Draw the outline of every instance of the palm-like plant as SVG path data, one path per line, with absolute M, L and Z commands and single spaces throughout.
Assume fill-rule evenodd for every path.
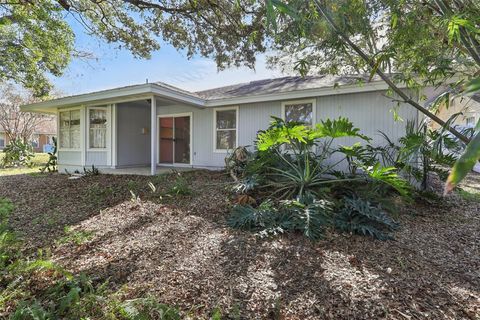
M 337 178 L 332 174 L 333 170 L 342 160 L 331 162 L 327 161 L 335 151 L 331 147 L 333 141 L 338 138 L 345 137 L 356 137 L 366 141 L 371 140 L 360 133 L 359 129 L 354 127 L 352 123 L 345 118 L 322 121 L 313 128 L 300 123 L 290 122 L 286 123 L 281 119 L 276 117 L 268 129 L 259 133 L 257 137 L 257 147 L 260 153 L 265 152 L 273 155 L 279 161 L 269 164 L 264 170 L 266 181 L 263 187 L 273 189 L 271 196 L 282 199 L 302 198 L 310 194 L 318 195 L 322 192 L 322 188 L 329 184 L 362 179 L 358 177 Z M 317 154 L 313 150 L 317 148 Z

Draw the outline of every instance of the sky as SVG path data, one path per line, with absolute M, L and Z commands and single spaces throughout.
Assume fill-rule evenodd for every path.
M 92 53 L 93 59 L 76 59 L 72 61 L 62 77 L 51 79 L 57 91 L 63 95 L 72 95 L 135 84 L 141 84 L 147 81 L 152 82 L 161 81 L 191 91 L 196 91 L 249 81 L 282 76 L 281 71 L 267 69 L 264 55 L 258 55 L 255 70 L 244 68 L 233 68 L 222 71 L 217 71 L 215 62 L 206 58 L 198 57 L 188 60 L 185 55 L 166 43 L 160 43 L 161 49 L 152 53 L 152 58 L 148 60 L 135 59 L 127 49 L 120 50 L 85 33 L 83 28 L 74 22 L 69 21 L 76 35 L 76 48 Z

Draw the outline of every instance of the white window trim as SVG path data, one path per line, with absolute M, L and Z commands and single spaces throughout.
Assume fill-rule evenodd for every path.
M 216 153 L 227 153 L 233 150 L 234 149 L 217 149 L 217 121 L 216 123 L 217 117 L 217 111 L 222 111 L 235 110 L 236 112 L 236 125 L 235 129 L 236 135 L 235 148 L 239 147 L 238 146 L 238 141 L 239 137 L 238 133 L 239 121 L 239 108 L 238 106 L 235 106 L 231 107 L 225 107 L 213 108 L 213 152 Z M 229 129 L 232 130 L 234 129 Z
M 71 107 L 73 108 L 59 109 L 58 108 L 57 117 L 57 138 L 58 136 L 57 142 L 58 146 L 57 147 L 57 151 L 82 151 L 84 133 L 83 135 L 82 130 L 82 122 L 83 124 L 82 115 L 82 111 L 83 107 Z M 61 143 L 60 139 L 61 133 L 60 135 L 61 130 L 60 123 L 60 113 L 68 111 L 74 111 L 76 110 L 80 111 L 80 147 L 78 148 L 61 148 Z
M 105 152 L 108 150 L 109 146 L 109 136 L 110 118 L 108 105 L 104 105 L 106 106 L 91 106 L 87 107 L 87 112 L 86 116 L 87 122 L 86 139 L 86 143 L 87 151 L 90 152 Z M 102 110 L 106 112 L 107 125 L 106 128 L 106 135 L 105 137 L 106 139 L 104 148 L 90 148 L 90 110 Z
M 316 125 L 317 121 L 316 116 L 317 116 L 316 99 L 304 99 L 302 100 L 298 100 L 282 101 L 281 108 L 281 117 L 285 122 L 286 120 L 285 109 L 286 105 L 297 104 L 302 104 L 311 103 L 312 105 L 312 127 Z

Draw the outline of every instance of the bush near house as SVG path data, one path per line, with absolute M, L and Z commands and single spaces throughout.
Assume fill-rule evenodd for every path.
M 231 227 L 253 230 L 263 235 L 277 234 L 287 231 L 300 231 L 307 237 L 314 240 L 321 238 L 324 231 L 331 228 L 366 235 L 385 240 L 391 238 L 391 232 L 400 227 L 389 215 L 395 211 L 393 198 L 400 198 L 410 202 L 414 185 L 424 180 L 424 175 L 432 171 L 443 173 L 442 164 L 452 164 L 456 158 L 447 148 L 453 145 L 446 135 L 431 131 L 426 133 L 410 124 L 405 137 L 396 144 L 388 140 L 387 146 L 376 147 L 370 144 L 371 139 L 363 134 L 347 118 L 327 119 L 312 127 L 293 122 L 285 123 L 282 119 L 274 118 L 269 128 L 258 133 L 255 153 L 241 147 L 226 159 L 227 169 L 236 181 L 234 192 L 239 196 L 228 222 Z M 335 141 L 346 137 L 355 138 L 360 141 L 350 146 L 341 145 Z M 421 158 L 421 163 L 412 161 Z

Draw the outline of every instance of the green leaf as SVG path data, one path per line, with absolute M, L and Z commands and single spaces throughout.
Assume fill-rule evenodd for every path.
M 477 133 L 476 135 L 467 146 L 465 151 L 460 158 L 456 161 L 450 174 L 447 180 L 445 187 L 445 194 L 446 194 L 453 190 L 465 177 L 473 168 L 480 158 L 480 133 Z
M 473 93 L 480 91 L 480 78 L 478 78 L 471 80 L 467 85 L 467 87 L 465 91 L 466 94 Z

